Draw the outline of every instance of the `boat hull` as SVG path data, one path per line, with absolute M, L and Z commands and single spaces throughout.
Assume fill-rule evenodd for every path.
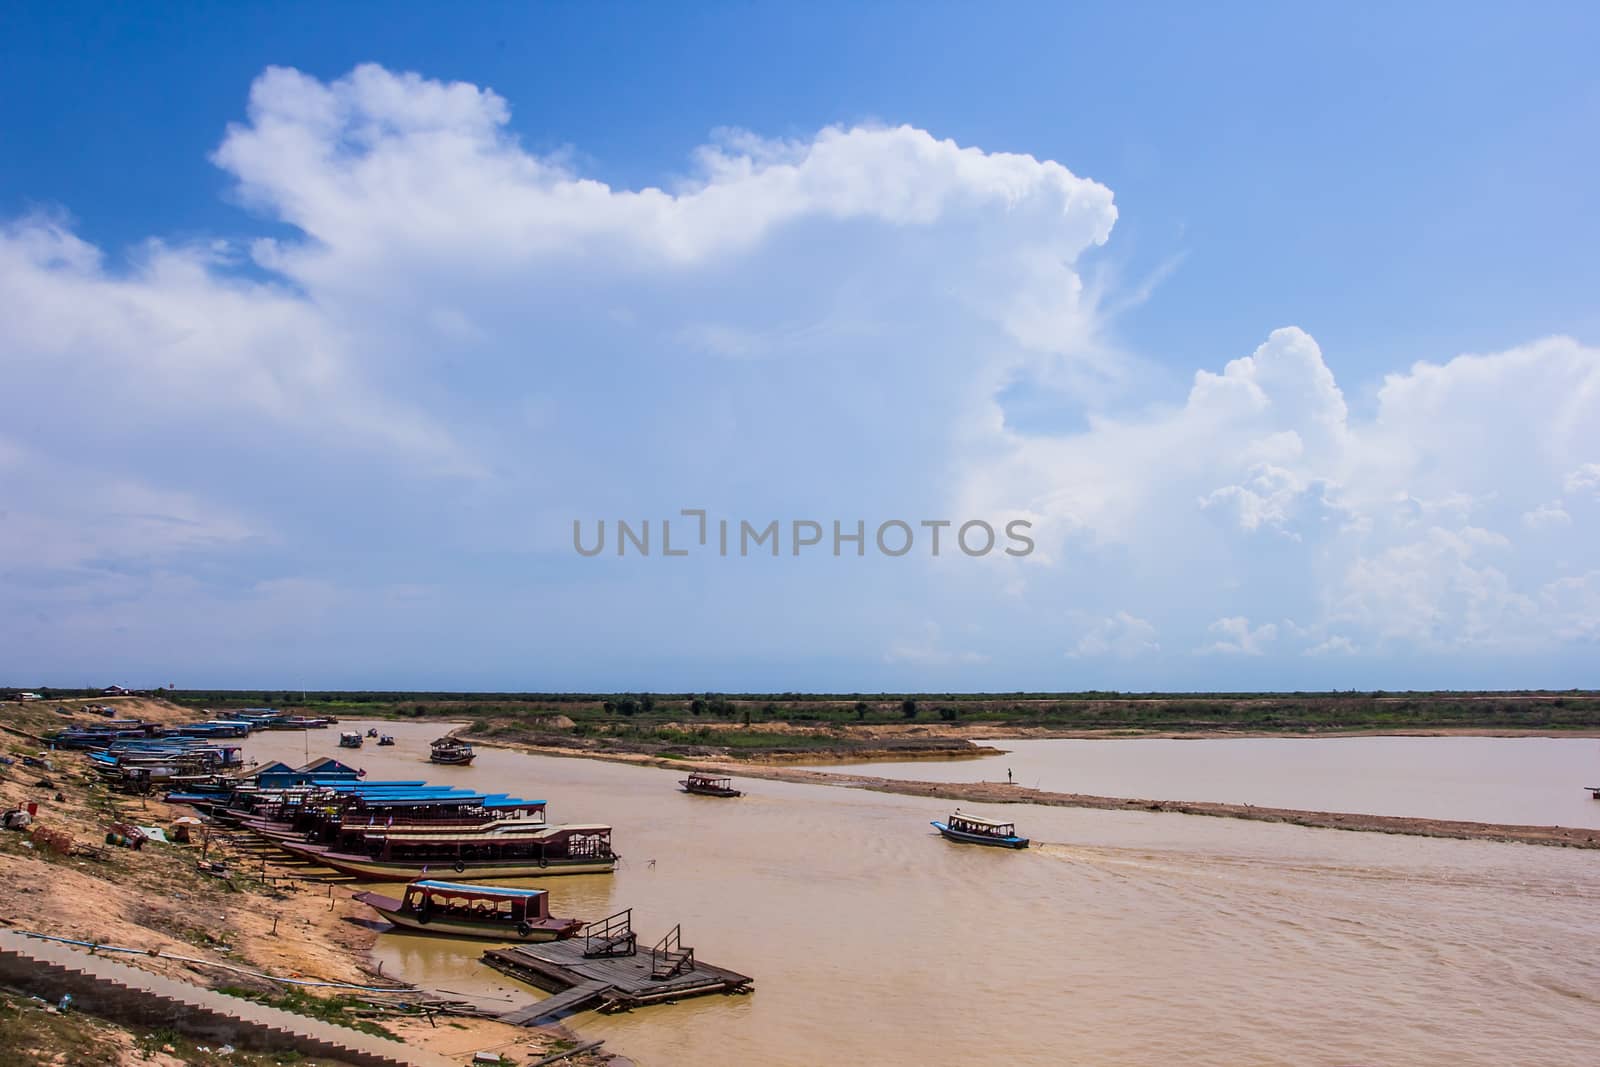
M 380 882 L 408 882 L 422 878 L 447 874 L 468 875 L 479 880 L 613 873 L 617 858 L 551 858 L 542 862 L 535 858 L 489 861 L 454 861 L 444 858 L 424 862 L 419 860 L 383 861 L 351 854 L 329 852 L 318 847 L 278 841 L 278 847 L 298 858 L 362 880 Z
M 544 942 L 572 937 L 583 924 L 576 922 L 566 922 L 547 926 L 536 923 L 479 922 L 443 916 L 422 921 L 416 914 L 405 909 L 401 901 L 374 892 L 358 892 L 352 898 L 366 904 L 393 925 L 411 931 L 455 937 L 463 937 L 508 942 Z
M 945 838 L 956 842 L 1014 849 L 1025 849 L 1029 847 L 1029 839 L 1015 836 L 1003 837 L 974 834 L 954 829 L 943 823 L 936 821 L 931 823 Z

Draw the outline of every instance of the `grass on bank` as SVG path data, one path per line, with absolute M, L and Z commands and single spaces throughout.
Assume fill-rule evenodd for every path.
M 261 1067 L 292 1064 L 308 1067 L 333 1063 L 319 1058 L 307 1058 L 294 1051 L 262 1052 L 235 1050 L 225 1054 L 218 1051 L 218 1044 L 197 1042 L 171 1030 L 125 1027 L 69 1008 L 65 1013 L 34 997 L 13 990 L 0 990 L 0 1062 L 9 1067 L 28 1067 L 63 1064 L 114 1067 L 131 1062 L 160 1061 L 205 1067 Z
M 358 1030 L 376 1036 L 397 1042 L 401 1039 L 385 1027 L 359 1014 L 374 1009 L 372 1004 L 358 998 L 343 995 L 317 996 L 292 988 L 281 991 L 264 991 L 235 986 L 220 986 L 218 992 L 328 1023 Z

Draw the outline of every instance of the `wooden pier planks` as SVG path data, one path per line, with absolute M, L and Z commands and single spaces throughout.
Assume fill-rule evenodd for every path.
M 697 960 L 667 979 L 653 979 L 650 954 L 603 958 L 585 958 L 582 939 L 492 949 L 484 953 L 483 961 L 504 973 L 542 989 L 556 991 L 554 996 L 500 1016 L 503 1021 L 532 1026 L 557 1014 L 601 1006 L 632 1007 L 660 1001 L 721 993 L 747 992 L 754 981 L 750 977 Z
M 523 1026 L 532 1026 L 567 1013 L 579 1011 L 595 1006 L 614 987 L 609 983 L 598 979 L 582 983 L 547 998 L 511 1012 L 499 1016 L 500 1021 Z

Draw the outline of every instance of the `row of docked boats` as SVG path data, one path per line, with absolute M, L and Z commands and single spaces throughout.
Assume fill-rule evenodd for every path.
M 374 891 L 358 892 L 353 896 L 398 928 L 450 936 L 496 940 L 543 941 L 568 939 L 577 935 L 587 924 L 581 919 L 551 916 L 547 890 L 503 887 L 419 878 L 409 883 L 398 897 Z M 684 793 L 733 799 L 744 794 L 733 786 L 732 778 L 691 771 L 679 784 Z M 441 742 L 434 742 L 436 752 Z
M 176 725 L 165 725 L 137 719 L 114 718 L 88 725 L 70 726 L 46 738 L 57 749 L 104 750 L 116 742 L 158 740 L 167 742 L 184 738 L 206 741 L 219 741 L 243 738 L 258 730 L 301 730 L 326 728 L 334 719 L 293 716 L 271 709 L 244 709 L 227 713 L 227 717 Z
M 232 784 L 169 794 L 168 800 L 208 808 L 214 817 L 236 824 L 296 858 L 368 881 L 405 881 L 445 872 L 494 879 L 544 875 L 611 872 L 618 860 L 611 846 L 611 826 L 600 824 L 551 825 L 547 820 L 545 801 L 429 784 L 419 780 L 371 781 L 337 760 L 320 760 L 296 771 L 276 763 Z

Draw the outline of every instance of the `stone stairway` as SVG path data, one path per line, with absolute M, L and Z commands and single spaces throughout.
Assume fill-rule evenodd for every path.
M 135 968 L 109 958 L 0 928 L 0 983 L 31 993 L 53 1003 L 70 993 L 75 1009 L 128 1024 L 170 1028 L 189 1036 L 261 1051 L 294 1050 L 304 1055 L 333 1059 L 359 1067 L 451 1067 L 452 1060 L 390 1040 L 241 999 Z

